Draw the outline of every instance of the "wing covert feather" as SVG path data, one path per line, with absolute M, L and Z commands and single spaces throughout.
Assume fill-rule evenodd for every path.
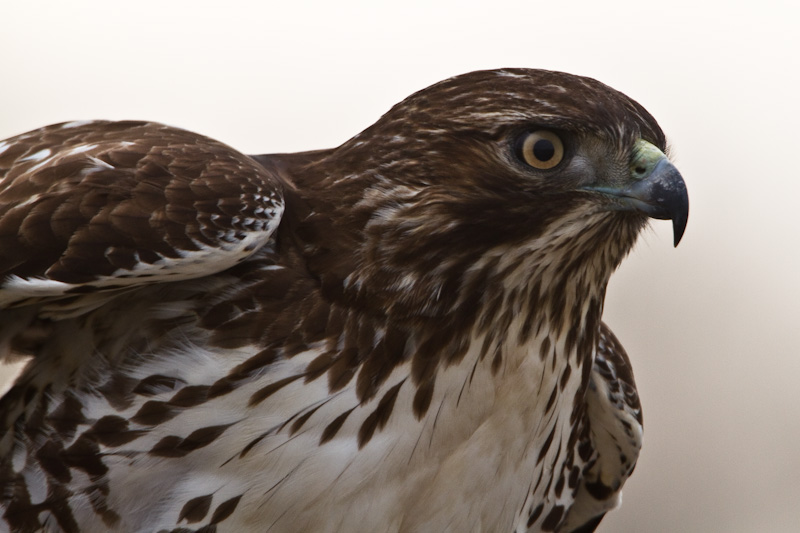
M 71 292 L 198 277 L 221 271 L 244 259 L 265 244 L 279 224 L 284 207 L 281 181 L 278 177 L 246 155 L 207 137 L 156 123 L 95 121 L 52 125 L 0 142 L 0 280 L 0 306 L 31 297 L 57 296 Z

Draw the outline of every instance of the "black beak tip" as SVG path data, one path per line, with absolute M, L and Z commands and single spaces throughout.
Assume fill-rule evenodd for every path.
M 674 247 L 677 247 L 683 236 L 687 223 L 687 219 L 686 215 L 681 217 L 677 217 L 673 219 L 673 227 L 674 243 Z
M 673 182 L 675 190 L 669 210 L 673 225 L 674 246 L 677 247 L 683 236 L 688 222 L 689 206 L 689 199 L 685 184 L 679 174 Z

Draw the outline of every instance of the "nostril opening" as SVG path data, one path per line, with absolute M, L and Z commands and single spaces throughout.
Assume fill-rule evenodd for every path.
M 647 171 L 646 167 L 642 166 L 636 166 L 634 170 L 637 174 L 643 174 Z

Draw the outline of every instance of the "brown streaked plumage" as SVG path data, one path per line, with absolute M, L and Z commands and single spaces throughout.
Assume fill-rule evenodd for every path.
M 641 410 L 627 354 L 600 318 L 608 278 L 633 245 L 648 216 L 673 219 L 677 243 L 686 224 L 688 201 L 682 179 L 664 155 L 665 137 L 654 120 L 639 104 L 594 80 L 550 71 L 509 69 L 471 73 L 441 82 L 402 101 L 368 129 L 335 149 L 302 153 L 247 156 L 203 136 L 149 122 L 94 122 L 54 125 L 0 142 L 0 302 L 0 358 L 27 356 L 32 359 L 0 403 L 0 502 L 4 526 L 15 531 L 591 531 L 615 504 L 641 447 Z

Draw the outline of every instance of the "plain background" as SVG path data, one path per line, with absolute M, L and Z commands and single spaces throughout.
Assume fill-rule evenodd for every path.
M 605 519 L 602 532 L 800 532 L 800 354 L 797 349 L 800 293 L 800 223 L 798 219 L 800 132 L 800 13 L 797 2 L 637 1 L 353 2 L 225 2 L 142 0 L 124 3 L 74 0 L 67 2 L 4 2 L 0 8 L 0 139 L 59 121 L 92 118 L 155 120 L 208 134 L 246 152 L 297 151 L 338 145 L 373 122 L 392 105 L 414 91 L 452 75 L 478 69 L 517 66 L 562 70 L 595 77 L 635 98 L 652 112 L 672 140 L 674 158 L 688 184 L 691 200 L 690 223 L 680 247 L 672 249 L 670 223 L 656 222 L 612 280 L 604 314 L 631 354 L 645 410 L 645 446 L 635 474 L 626 487 L 623 507 Z

